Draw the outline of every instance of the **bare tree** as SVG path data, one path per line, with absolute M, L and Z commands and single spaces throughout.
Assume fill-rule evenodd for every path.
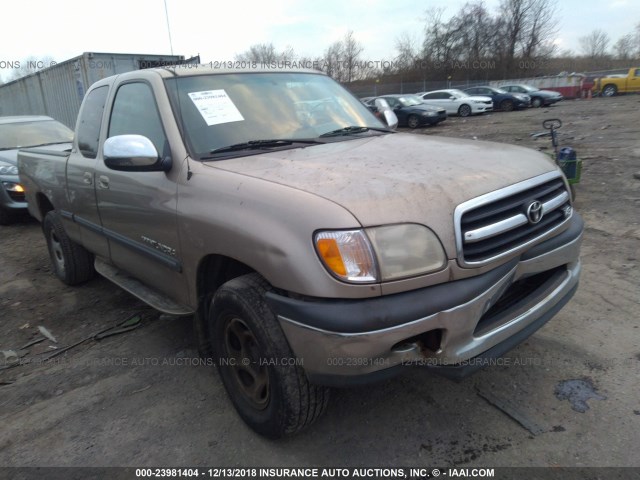
M 395 60 L 400 69 L 406 70 L 411 69 L 419 58 L 419 53 L 418 42 L 415 37 L 406 32 L 402 32 L 395 40 L 395 46 L 397 54 Z
M 556 12 L 556 6 L 553 0 L 530 0 L 529 5 L 527 19 L 524 26 L 522 34 L 522 54 L 523 58 L 549 57 L 555 49 L 555 45 L 553 40 L 558 30 L 558 22 Z
M 53 57 L 49 56 L 40 57 L 30 56 L 20 60 L 20 67 L 11 71 L 7 77 L 7 81 L 12 81 L 32 74 L 49 67 L 53 62 Z
M 359 78 L 365 78 L 367 71 L 362 67 L 366 62 L 361 62 L 361 55 L 364 49 L 360 43 L 355 39 L 353 31 L 349 31 L 345 35 L 342 40 L 339 40 L 330 45 L 325 51 L 321 61 L 324 71 L 333 78 L 340 82 L 350 82 Z
M 344 64 L 346 76 L 346 81 L 350 82 L 355 79 L 356 70 L 359 68 L 358 63 L 361 59 L 360 56 L 364 49 L 360 43 L 355 39 L 353 31 L 348 31 L 343 40 L 344 50 Z
M 617 42 L 613 45 L 613 49 L 615 57 L 622 60 L 628 60 L 634 57 L 635 43 L 635 39 L 633 34 L 629 33 L 619 38 Z
M 503 12 L 504 21 L 502 25 L 505 48 L 504 49 L 504 55 L 505 67 L 507 71 L 511 70 L 513 66 L 517 48 L 524 32 L 529 9 L 530 5 L 528 0 L 502 0 L 500 7 Z
M 458 54 L 457 48 L 459 47 L 457 37 L 462 24 L 454 18 L 445 23 L 442 19 L 444 8 L 431 8 L 426 11 L 427 24 L 425 30 L 425 39 L 423 44 L 424 58 L 438 64 L 446 64 L 450 63 L 457 58 Z
M 505 73 L 511 71 L 517 58 L 531 59 L 551 56 L 555 49 L 552 38 L 556 35 L 558 28 L 555 0 L 502 0 L 500 6 L 504 13 L 503 20 L 500 25 L 501 29 L 500 37 L 504 45 L 502 50 L 505 69 Z
M 344 51 L 344 46 L 342 41 L 336 41 L 326 49 L 323 58 L 323 68 L 326 73 L 337 81 L 341 82 L 345 81 L 345 77 L 343 65 Z
M 295 60 L 295 54 L 292 48 L 289 46 L 284 50 L 280 52 L 277 51 L 273 43 L 263 43 L 261 44 L 255 44 L 249 47 L 249 49 L 235 56 L 235 60 L 239 61 L 243 61 L 261 63 L 265 64 L 279 62 Z
M 604 31 L 599 29 L 595 29 L 589 34 L 579 38 L 582 52 L 587 58 L 595 59 L 604 57 L 606 55 L 608 46 L 610 41 L 608 34 Z

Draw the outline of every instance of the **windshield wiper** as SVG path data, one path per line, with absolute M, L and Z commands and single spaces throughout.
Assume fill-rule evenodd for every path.
M 320 144 L 324 142 L 312 139 L 265 139 L 261 140 L 253 140 L 214 149 L 209 152 L 211 154 L 258 149 L 292 145 L 300 143 L 303 144 Z
M 389 129 L 385 128 L 372 127 L 360 126 L 348 126 L 346 127 L 327 132 L 321 135 L 320 134 L 320 138 L 326 137 L 339 136 L 344 136 L 362 133 L 364 133 L 370 130 L 388 133 L 393 132 Z

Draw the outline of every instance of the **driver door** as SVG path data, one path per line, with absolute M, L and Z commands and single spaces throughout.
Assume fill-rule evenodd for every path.
M 156 171 L 121 171 L 108 168 L 102 160 L 96 164 L 96 196 L 103 227 L 109 239 L 112 263 L 147 284 L 175 299 L 184 297 L 186 284 L 183 280 L 177 223 L 177 185 L 170 172 Z M 118 135 L 133 134 L 142 135 L 151 140 L 159 154 L 165 158 L 172 155 L 170 149 L 151 84 L 141 81 L 122 83 L 117 89 L 108 120 L 107 138 Z

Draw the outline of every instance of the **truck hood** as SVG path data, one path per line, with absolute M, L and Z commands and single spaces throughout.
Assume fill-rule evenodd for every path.
M 453 246 L 453 213 L 456 206 L 469 199 L 557 169 L 554 163 L 545 155 L 530 149 L 503 144 L 451 138 L 398 133 L 280 151 L 206 163 L 207 166 L 258 178 L 308 192 L 325 198 L 342 206 L 353 214 L 363 227 L 404 222 L 412 222 L 427 225 L 437 233 L 445 245 Z

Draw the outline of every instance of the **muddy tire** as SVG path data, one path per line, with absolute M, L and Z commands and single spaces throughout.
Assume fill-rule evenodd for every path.
M 420 123 L 419 117 L 416 115 L 412 114 L 411 116 L 410 114 L 407 120 L 408 127 L 414 129 L 418 127 Z
M 330 390 L 309 383 L 302 367 L 296 364 L 295 359 L 276 317 L 265 301 L 265 293 L 272 288 L 259 274 L 252 273 L 233 279 L 220 287 L 212 300 L 208 315 L 214 355 L 222 381 L 235 408 L 244 421 L 256 432 L 270 438 L 277 438 L 295 433 L 305 428 L 319 418 L 326 408 Z M 291 365 L 281 359 L 294 360 Z
M 617 89 L 616 85 L 610 84 L 605 86 L 602 90 L 602 96 L 607 97 L 611 97 L 616 95 L 617 93 Z
M 61 281 L 68 285 L 76 285 L 87 281 L 94 277 L 95 273 L 93 265 L 93 255 L 80 245 L 71 240 L 67 235 L 61 222 L 60 218 L 56 212 L 52 211 L 46 214 L 43 223 L 43 229 L 49 252 L 54 273 Z
M 514 107 L 514 104 L 512 100 L 506 99 L 501 102 L 500 107 L 502 111 L 508 112 L 513 111 Z
M 471 115 L 472 111 L 471 107 L 468 104 L 464 104 L 459 107 L 458 111 L 458 115 L 461 117 L 467 117 Z

